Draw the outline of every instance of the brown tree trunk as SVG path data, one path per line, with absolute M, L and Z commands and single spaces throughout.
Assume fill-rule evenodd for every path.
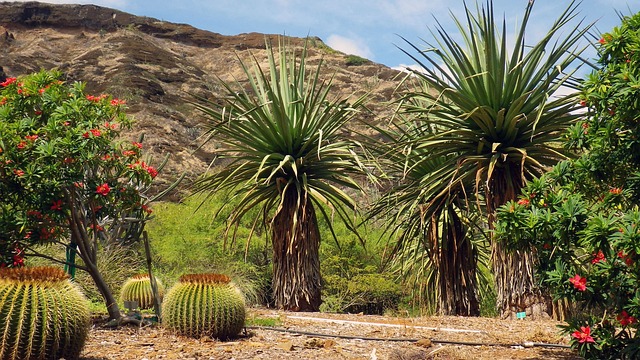
M 111 290 L 105 281 L 97 267 L 97 265 L 91 262 L 84 258 L 81 253 L 81 257 L 82 257 L 89 274 L 93 279 L 95 284 L 103 298 L 105 302 L 110 319 L 119 321 L 122 316 L 119 307 L 115 298 Z
M 492 241 L 492 264 L 497 300 L 497 308 L 501 317 L 515 319 L 518 312 L 524 312 L 529 318 L 549 318 L 553 313 L 553 308 L 550 296 L 542 291 L 537 285 L 535 278 L 535 269 L 537 265 L 537 252 L 533 249 L 516 250 L 508 249 L 500 242 Z M 487 198 L 488 225 L 490 230 L 494 229 L 496 209 L 511 200 L 516 200 L 524 185 L 524 180 L 521 176 L 520 167 L 514 164 L 511 168 L 496 168 L 495 173 L 489 183 Z
M 321 303 L 321 281 L 319 257 L 319 248 L 320 236 L 315 212 L 311 202 L 303 193 L 300 199 L 295 187 L 289 186 L 283 194 L 284 198 L 282 207 L 275 216 L 272 226 L 273 260 L 273 285 L 274 299 L 277 307 L 287 310 L 296 311 L 318 311 Z
M 440 258 L 438 259 L 439 289 L 440 293 L 438 299 L 437 312 L 442 315 L 473 316 L 480 316 L 480 309 L 477 288 L 477 254 L 470 241 L 465 239 L 466 231 L 455 210 L 450 208 L 445 210 L 449 212 L 447 226 L 443 227 L 441 244 L 438 253 Z

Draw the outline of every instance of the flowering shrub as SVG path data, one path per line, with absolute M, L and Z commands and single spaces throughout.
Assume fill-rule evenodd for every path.
M 130 241 L 131 234 L 123 224 L 123 219 L 138 219 L 137 224 L 144 220 L 151 211 L 141 191 L 149 186 L 157 173 L 156 169 L 141 161 L 141 143 L 118 141 L 121 131 L 130 128 L 131 123 L 122 110 L 124 101 L 105 95 L 96 96 L 85 95 L 81 83 L 67 84 L 60 80 L 62 75 L 58 71 L 44 72 L 18 78 L 9 78 L 0 84 L 0 192 L 2 199 L 0 206 L 0 267 L 24 266 L 24 256 L 35 253 L 31 245 L 66 241 L 69 250 L 74 251 L 76 246 L 88 270 L 95 261 L 99 241 Z M 100 274 L 91 274 L 97 282 Z
M 569 299 L 575 307 L 564 329 L 570 336 L 572 345 L 587 359 L 634 359 L 640 357 L 640 338 L 637 319 L 640 314 L 640 151 L 640 49 L 640 14 L 623 19 L 622 25 L 603 35 L 598 44 L 601 68 L 590 75 L 582 84 L 582 105 L 587 107 L 587 118 L 572 127 L 567 135 L 567 147 L 583 155 L 574 160 L 558 164 L 552 171 L 528 184 L 520 201 L 507 203 L 498 212 L 497 236 L 514 248 L 535 251 L 540 255 L 537 274 L 540 284 L 547 287 L 557 299 Z

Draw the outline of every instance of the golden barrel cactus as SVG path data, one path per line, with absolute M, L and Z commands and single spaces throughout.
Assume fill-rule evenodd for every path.
M 27 268 L 0 268 L 0 360 L 37 359 L 78 359 L 89 329 L 90 315 L 88 301 L 76 285 L 71 282 L 66 273 L 60 269 L 51 267 L 41 267 Z
M 213 338 L 224 339 L 238 335 L 244 326 L 245 318 L 245 304 L 244 297 L 238 288 L 233 283 L 228 276 L 219 274 L 189 274 L 181 277 L 178 283 L 170 289 L 164 299 L 162 311 L 164 325 L 169 329 L 181 335 L 198 338 L 204 336 L 209 336 Z
M 153 309 L 154 299 L 150 278 L 148 274 L 138 274 L 130 278 L 123 284 L 120 296 L 121 301 L 133 301 L 137 302 L 140 309 Z M 162 283 L 156 278 L 157 289 L 160 300 L 163 298 L 165 289 Z

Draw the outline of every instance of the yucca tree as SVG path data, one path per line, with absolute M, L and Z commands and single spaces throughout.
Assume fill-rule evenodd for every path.
M 233 195 L 239 199 L 229 218 L 230 228 L 237 224 L 253 208 L 261 208 L 259 220 L 270 227 L 273 247 L 273 293 L 276 306 L 289 310 L 302 311 L 317 311 L 321 302 L 320 296 L 321 282 L 318 250 L 320 240 L 317 213 L 326 218 L 330 224 L 334 213 L 354 230 L 349 211 L 355 209 L 355 203 L 343 189 L 360 189 L 350 176 L 361 171 L 352 141 L 343 138 L 343 130 L 365 100 L 364 96 L 348 101 L 344 98 L 334 98 L 330 95 L 331 81 L 321 80 L 321 62 L 314 71 L 308 72 L 306 66 L 306 46 L 300 52 L 290 45 L 280 45 L 276 56 L 272 46 L 267 45 L 268 69 L 264 72 L 255 56 L 250 64 L 241 62 L 249 85 L 222 83 L 229 95 L 221 103 L 206 102 L 196 106 L 208 117 L 208 139 L 218 141 L 223 149 L 221 156 L 231 159 L 230 163 L 205 176 L 196 183 L 195 191 L 212 193 L 222 190 L 231 190 Z
M 380 161 L 391 184 L 370 209 L 371 217 L 383 218 L 388 225 L 388 234 L 395 242 L 390 260 L 394 269 L 413 291 L 413 297 L 420 301 L 421 306 L 442 315 L 457 315 L 470 316 L 479 315 L 477 261 L 478 255 L 478 244 L 472 241 L 471 233 L 473 226 L 469 221 L 465 192 L 460 182 L 446 197 L 434 198 L 432 193 L 424 190 L 428 187 L 424 182 L 446 161 L 446 157 L 436 158 L 423 149 L 416 148 L 418 143 L 432 137 L 436 128 L 425 122 L 415 123 L 409 118 L 400 116 L 401 121 L 394 123 L 390 129 L 377 128 L 382 140 L 370 143 L 368 147 Z M 414 98 L 407 101 L 421 101 Z
M 556 20 L 549 31 L 535 44 L 526 44 L 525 35 L 534 2 L 529 1 L 513 42 L 507 39 L 506 21 L 498 22 L 494 16 L 493 2 L 489 1 L 474 13 L 465 5 L 465 20 L 453 18 L 460 32 L 460 43 L 439 24 L 432 34 L 437 42 L 424 51 L 407 41 L 411 51 L 403 51 L 423 68 L 413 73 L 427 91 L 406 92 L 405 99 L 419 99 L 428 106 L 414 105 L 420 103 L 406 101 L 404 112 L 423 116 L 426 122 L 437 123 L 439 130 L 432 137 L 417 144 L 417 148 L 428 152 L 432 157 L 445 159 L 438 170 L 425 179 L 423 191 L 435 199 L 445 199 L 461 184 L 474 189 L 474 196 L 485 204 L 481 208 L 487 217 L 489 230 L 493 227 L 495 208 L 517 197 L 526 180 L 539 175 L 550 166 L 565 158 L 557 141 L 564 131 L 579 116 L 571 112 L 575 107 L 576 95 L 553 97 L 554 93 L 563 85 L 569 85 L 577 57 L 582 50 L 578 43 L 590 26 L 569 27 L 576 17 L 578 4 L 573 0 Z M 499 308 L 504 316 L 545 303 L 545 298 L 535 284 L 532 268 L 535 264 L 535 249 L 524 249 L 520 252 L 508 252 L 498 243 L 492 243 L 492 260 Z

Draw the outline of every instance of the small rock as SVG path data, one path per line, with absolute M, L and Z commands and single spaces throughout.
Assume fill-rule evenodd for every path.
M 324 341 L 323 347 L 326 348 L 330 348 L 336 345 L 336 343 L 335 341 L 331 339 L 328 339 Z
M 293 343 L 290 341 L 284 341 L 286 342 L 279 343 L 277 346 L 277 347 L 286 351 L 292 351 L 294 347 Z
M 319 348 L 324 347 L 324 341 L 321 340 L 316 338 L 312 338 L 305 341 L 304 346 L 306 348 Z
M 418 346 L 426 348 L 428 348 L 432 346 L 432 343 L 430 339 L 423 338 L 423 339 L 418 340 L 415 344 Z

